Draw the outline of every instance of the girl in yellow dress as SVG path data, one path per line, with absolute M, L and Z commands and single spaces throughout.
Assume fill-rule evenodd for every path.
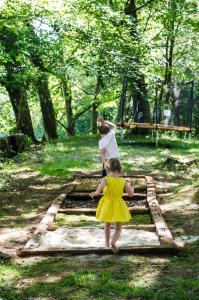
M 106 247 L 112 247 L 113 252 L 116 253 L 118 250 L 116 243 L 120 236 L 122 227 L 122 222 L 127 222 L 131 219 L 131 215 L 126 204 L 122 198 L 124 188 L 130 197 L 133 195 L 134 191 L 130 185 L 124 178 L 120 177 L 122 170 L 121 164 L 119 159 L 115 158 L 109 158 L 105 166 L 107 171 L 108 176 L 104 177 L 95 192 L 91 193 L 91 197 L 97 196 L 103 191 L 104 195 L 100 200 L 97 209 L 96 214 L 96 218 L 100 220 L 105 222 L 104 226 L 105 238 L 105 243 Z M 115 224 L 115 230 L 110 244 L 110 231 L 112 222 L 116 223 Z

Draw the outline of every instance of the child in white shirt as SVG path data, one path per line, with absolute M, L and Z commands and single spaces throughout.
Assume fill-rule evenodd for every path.
M 106 171 L 104 165 L 105 167 L 106 161 L 110 158 L 116 158 L 120 159 L 120 156 L 117 144 L 116 137 L 115 139 L 116 126 L 114 123 L 104 120 L 105 119 L 101 116 L 99 116 L 98 119 L 99 122 L 101 122 L 101 124 L 98 128 L 98 130 L 101 136 L 101 138 L 99 141 L 99 147 L 101 160 L 103 164 L 102 177 L 106 176 Z

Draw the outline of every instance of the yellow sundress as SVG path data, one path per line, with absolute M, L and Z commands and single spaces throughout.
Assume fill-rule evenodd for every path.
M 125 202 L 122 198 L 124 188 L 125 184 L 125 179 L 123 178 L 117 178 L 106 176 L 105 181 L 106 179 L 106 185 L 103 191 L 104 193 L 103 197 L 100 199 L 96 212 L 96 218 L 102 221 L 107 222 L 127 222 L 131 219 L 131 215 Z

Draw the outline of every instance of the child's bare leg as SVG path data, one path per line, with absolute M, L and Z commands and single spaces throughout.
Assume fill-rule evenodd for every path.
M 110 233 L 111 223 L 105 222 L 104 226 L 105 240 L 105 245 L 106 247 L 110 247 Z
M 115 244 L 116 244 L 116 243 L 120 236 L 122 227 L 122 223 L 120 222 L 116 222 L 115 225 L 115 231 L 111 241 L 111 246 L 114 253 L 115 253 L 119 250 L 118 249 Z

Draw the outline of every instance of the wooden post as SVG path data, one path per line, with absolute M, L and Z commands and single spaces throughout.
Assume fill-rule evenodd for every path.
M 156 198 L 156 190 L 155 183 L 152 178 L 153 177 L 146 176 L 147 186 L 147 201 L 152 219 L 156 227 L 156 231 L 160 240 L 161 244 L 171 244 L 176 245 L 176 243 L 172 236 L 172 235 L 164 219 L 158 202 Z
M 107 254 L 113 254 L 112 250 L 109 248 L 95 248 L 91 247 L 93 248 L 73 248 L 69 249 L 57 248 L 53 248 L 45 249 L 47 248 L 24 249 L 23 252 L 20 252 L 20 256 L 25 257 L 33 255 L 52 255 L 59 254 L 64 255 L 62 254 L 70 255 L 91 254 L 91 253 L 104 255 Z M 156 245 L 152 246 L 142 246 L 124 247 L 120 247 L 119 250 L 118 255 L 121 254 L 127 254 L 125 253 L 134 254 L 152 255 L 169 254 L 178 254 L 179 250 L 179 248 L 168 245 L 168 246 L 159 245 Z

